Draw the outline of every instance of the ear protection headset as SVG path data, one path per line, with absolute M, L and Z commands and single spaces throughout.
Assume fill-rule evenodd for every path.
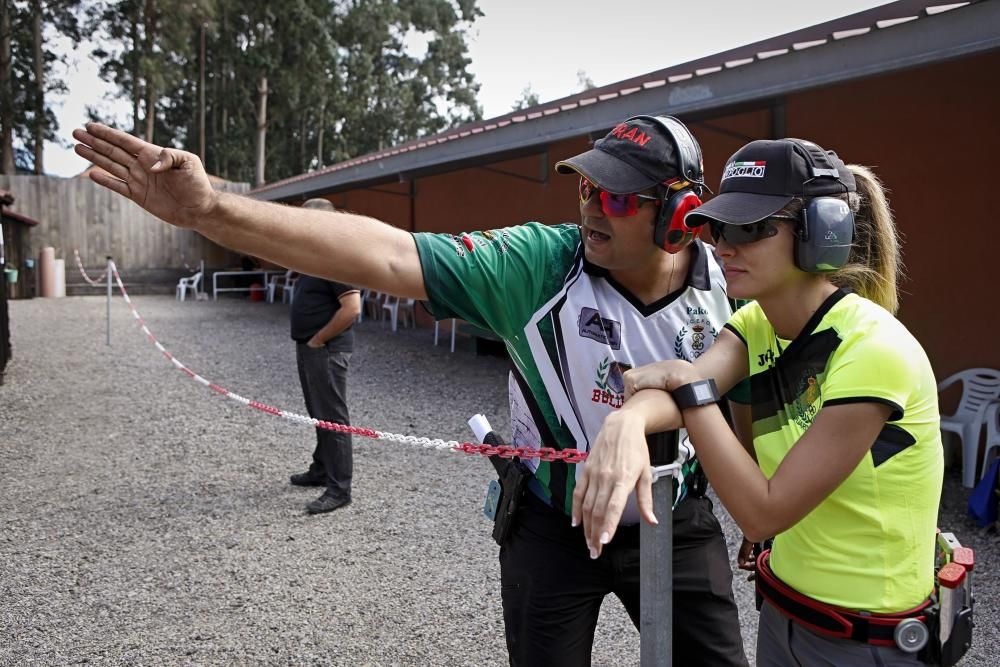
M 794 252 L 795 265 L 802 271 L 810 273 L 824 273 L 836 271 L 847 262 L 852 245 L 854 232 L 854 214 L 846 201 L 835 197 L 820 196 L 808 198 L 797 225 Z M 809 177 L 802 187 L 817 179 L 835 179 L 843 188 L 845 193 L 852 190 L 841 180 L 839 172 L 827 153 L 816 144 L 798 139 L 789 139 L 805 158 L 809 168 Z
M 653 240 L 656 246 L 670 253 L 677 253 L 691 243 L 697 233 L 697 227 L 689 227 L 684 220 L 686 214 L 691 210 L 701 205 L 700 195 L 704 186 L 703 161 L 699 144 L 683 123 L 671 116 L 637 116 L 627 120 L 642 119 L 653 121 L 665 130 L 675 148 L 680 174 L 678 181 L 683 186 L 675 190 L 669 188 L 660 206 L 654 226 Z

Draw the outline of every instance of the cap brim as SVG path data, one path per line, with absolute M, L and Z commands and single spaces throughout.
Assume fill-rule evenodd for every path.
M 657 185 L 657 181 L 644 174 L 630 165 L 606 152 L 595 149 L 556 163 L 556 172 L 563 174 L 579 173 L 605 191 L 617 194 L 628 194 L 642 191 Z
M 706 203 L 692 210 L 685 217 L 685 223 L 692 227 L 715 221 L 733 225 L 745 225 L 761 221 L 783 209 L 795 197 L 782 195 L 767 195 L 736 192 L 718 194 Z

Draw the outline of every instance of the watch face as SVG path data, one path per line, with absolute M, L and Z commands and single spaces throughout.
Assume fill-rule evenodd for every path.
M 708 382 L 700 382 L 693 385 L 694 394 L 697 403 L 714 402 L 715 398 Z

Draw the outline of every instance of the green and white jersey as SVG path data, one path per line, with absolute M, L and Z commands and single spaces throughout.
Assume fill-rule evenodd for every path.
M 631 368 L 665 359 L 694 359 L 708 349 L 731 313 L 722 270 L 710 247 L 698 242 L 692 245 L 692 260 L 684 288 L 655 303 L 644 305 L 602 270 L 585 261 L 578 226 L 569 224 L 554 226 L 530 223 L 516 227 L 454 236 L 445 234 L 415 234 L 431 311 L 439 318 L 457 317 L 497 333 L 505 342 L 514 364 L 509 380 L 512 440 L 518 446 L 589 449 L 607 415 L 621 407 L 624 397 L 623 372 Z M 569 514 L 575 482 L 583 464 L 547 463 L 533 459 L 527 462 L 536 474 L 530 488 Z M 639 520 L 633 497 L 622 520 L 632 524 Z M 681 447 L 691 456 L 690 444 Z
M 748 347 L 754 443 L 759 465 L 770 479 L 788 452 L 805 433 L 824 406 L 863 402 L 878 402 L 892 407 L 892 413 L 866 456 L 844 482 L 805 517 L 775 538 L 771 562 L 774 572 L 790 586 L 809 597 L 844 608 L 888 614 L 909 609 L 926 599 L 932 589 L 935 530 L 943 476 L 943 460 L 935 377 L 925 351 L 901 323 L 881 307 L 857 295 L 839 291 L 829 297 L 793 342 L 779 339 L 757 303 L 741 307 L 727 325 Z

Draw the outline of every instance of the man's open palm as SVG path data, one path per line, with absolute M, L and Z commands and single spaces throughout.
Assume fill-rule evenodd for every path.
M 90 177 L 95 182 L 134 201 L 146 210 L 167 222 L 182 227 L 194 227 L 215 205 L 216 195 L 198 156 L 179 150 L 162 148 L 126 133 L 98 123 L 88 123 L 85 129 L 74 130 L 73 137 L 80 143 L 75 146 L 75 152 L 104 171 L 93 171 Z

